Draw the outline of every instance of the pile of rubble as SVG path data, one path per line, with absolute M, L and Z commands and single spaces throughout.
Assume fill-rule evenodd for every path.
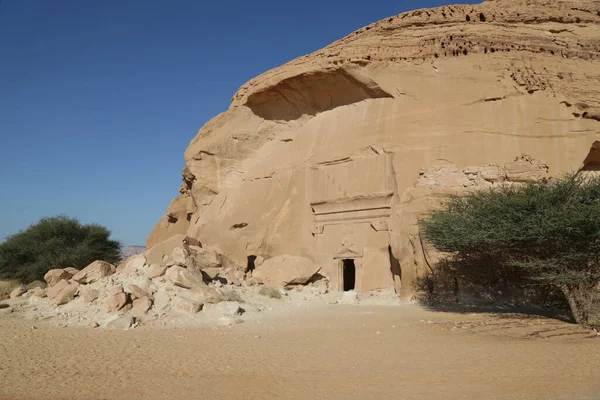
M 192 320 L 227 326 L 242 322 L 241 315 L 247 311 L 261 311 L 273 296 L 264 293 L 265 286 L 273 290 L 265 292 L 286 296 L 289 288 L 301 286 L 308 293 L 316 296 L 327 293 L 327 280 L 318 273 L 320 268 L 309 259 L 295 256 L 280 256 L 265 261 L 259 258 L 255 261 L 255 271 L 249 271 L 213 250 L 203 248 L 199 242 L 183 235 L 177 235 L 160 243 L 143 253 L 129 258 L 117 267 L 104 261 L 96 261 L 81 270 L 70 268 L 49 270 L 45 275 L 46 287 L 37 287 L 27 290 L 21 286 L 14 290 L 9 301 L 10 311 L 32 320 L 51 319 L 62 325 L 95 327 L 99 326 L 127 329 L 141 325 L 188 323 Z

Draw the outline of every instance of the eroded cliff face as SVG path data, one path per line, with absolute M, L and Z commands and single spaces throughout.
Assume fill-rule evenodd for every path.
M 496 0 L 473 6 L 458 5 L 408 12 L 365 27 L 323 49 L 265 73 L 243 85 L 233 97 L 230 108 L 203 126 L 186 151 L 181 195 L 172 202 L 166 214 L 148 238 L 148 247 L 176 233 L 186 233 L 243 265 L 250 254 L 267 258 L 283 254 L 306 256 L 320 264 L 335 288 L 343 289 L 344 260 L 354 260 L 357 291 L 394 286 L 408 297 L 414 292 L 413 281 L 429 267 L 415 225 L 418 215 L 440 200 L 439 194 L 463 190 L 467 181 L 454 181 L 445 188 L 422 186 L 422 171 L 447 162 L 463 172 L 465 167 L 484 168 L 486 172 L 476 171 L 483 186 L 492 173 L 510 180 L 528 171 L 537 176 L 541 165 L 548 176 L 600 166 L 597 143 L 600 139 L 600 1 Z

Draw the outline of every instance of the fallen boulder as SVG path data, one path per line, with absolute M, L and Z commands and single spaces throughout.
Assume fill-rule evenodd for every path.
M 148 297 L 143 297 L 134 300 L 133 305 L 131 310 L 131 314 L 136 317 L 139 317 L 145 314 L 151 309 L 152 305 L 152 300 Z
M 141 272 L 146 264 L 146 258 L 143 254 L 139 254 L 131 257 L 124 262 L 123 271 L 128 274 L 137 274 Z
M 53 286 L 49 287 L 48 288 L 46 292 L 48 298 L 53 299 L 57 297 L 61 290 L 67 287 L 68 287 L 69 283 L 68 281 L 63 279 L 58 282 Z
M 203 279 L 201 273 L 194 272 L 180 266 L 172 266 L 165 272 L 165 277 L 174 284 L 183 288 L 190 289 L 194 284 L 203 284 Z
M 10 292 L 9 298 L 13 299 L 14 298 L 20 297 L 22 295 L 27 291 L 25 287 L 21 285 L 19 285 Z
M 161 265 L 160 265 L 155 264 L 151 265 L 146 275 L 148 279 L 152 279 L 157 278 L 163 276 L 166 272 L 168 268 L 168 267 Z
M 88 284 L 96 282 L 105 277 L 114 274 L 116 270 L 115 266 L 107 262 L 98 260 L 93 262 L 80 271 L 71 278 L 78 283 L 84 284 Z
M 222 316 L 227 317 L 234 317 L 242 314 L 244 311 L 238 302 L 230 301 L 225 301 L 217 304 L 213 307 L 214 312 Z
M 115 329 L 127 330 L 131 328 L 135 322 L 134 317 L 128 314 L 124 314 L 126 315 L 117 316 L 109 318 L 105 323 L 105 327 Z
M 288 285 L 301 284 L 306 284 L 321 268 L 311 260 L 305 257 L 285 255 L 271 258 L 265 261 L 253 271 L 252 277 L 268 284 L 279 287 L 283 287 Z
M 67 280 L 71 279 L 72 275 L 72 274 L 68 272 L 64 269 L 50 269 L 52 270 L 48 270 L 44 276 L 44 280 L 50 287 L 55 285 L 56 284 L 61 280 Z
M 106 309 L 108 313 L 116 312 L 122 309 L 126 305 L 128 300 L 128 296 L 124 292 L 120 292 L 115 294 L 108 297 L 106 301 Z
M 40 287 L 34 287 L 28 291 L 26 295 L 30 297 L 35 297 L 42 298 L 46 297 L 46 289 L 44 289 Z
M 176 297 L 173 301 L 173 308 L 178 311 L 188 314 L 195 314 L 199 312 L 203 307 L 203 303 L 195 300 L 184 297 Z
M 188 267 L 197 270 L 202 270 L 215 268 L 219 268 L 222 266 L 221 259 L 219 253 L 214 250 L 203 248 L 196 246 L 189 246 L 189 252 L 190 256 L 188 262 Z
M 67 267 L 62 269 L 68 273 L 72 276 L 78 273 L 80 270 L 73 267 Z
M 194 295 L 193 297 L 205 303 L 215 304 L 225 300 L 225 298 L 216 290 L 210 287 L 202 282 L 191 284 L 190 290 Z
M 129 284 L 127 288 L 127 292 L 130 293 L 133 299 L 140 299 L 145 297 L 149 298 L 152 295 L 146 291 L 139 286 L 134 284 Z
M 62 288 L 56 295 L 54 298 L 56 305 L 62 305 L 67 303 L 73 300 L 78 290 L 79 285 L 75 283 L 67 283 L 67 285 Z
M 201 246 L 200 241 L 182 234 L 178 234 L 156 244 L 145 252 L 146 262 L 149 264 L 156 264 L 161 265 L 165 259 L 171 256 L 174 249 L 178 248 L 187 249 L 188 245 Z
M 89 288 L 84 291 L 83 292 L 82 296 L 84 303 L 88 304 L 93 302 L 94 301 L 98 298 L 100 294 L 99 290 L 90 288 Z

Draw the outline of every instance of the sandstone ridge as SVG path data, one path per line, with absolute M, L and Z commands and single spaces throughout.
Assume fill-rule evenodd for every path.
M 418 215 L 440 202 L 440 194 L 557 175 L 582 169 L 597 170 L 600 165 L 600 1 L 497 0 L 475 5 L 459 5 L 411 11 L 371 24 L 316 52 L 269 71 L 245 83 L 233 97 L 230 108 L 204 125 L 186 151 L 181 190 L 148 238 L 148 247 L 177 234 L 185 234 L 215 249 L 239 265 L 249 265 L 252 257 L 300 256 L 312 259 L 331 282 L 332 290 L 343 290 L 352 275 L 357 291 L 393 287 L 406 297 L 413 296 L 415 280 L 430 268 L 415 225 Z M 435 185 L 422 184 L 428 176 L 434 176 Z M 430 172 L 445 163 L 454 167 Z M 447 171 L 452 177 L 449 181 L 439 180 Z

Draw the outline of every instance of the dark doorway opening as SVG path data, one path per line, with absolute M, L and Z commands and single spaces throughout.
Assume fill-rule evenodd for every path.
M 249 255 L 247 258 L 247 267 L 246 272 L 252 272 L 255 268 L 255 261 L 257 257 L 256 255 Z
M 350 291 L 355 289 L 355 285 L 356 273 L 355 263 L 353 259 L 343 259 L 343 291 Z

